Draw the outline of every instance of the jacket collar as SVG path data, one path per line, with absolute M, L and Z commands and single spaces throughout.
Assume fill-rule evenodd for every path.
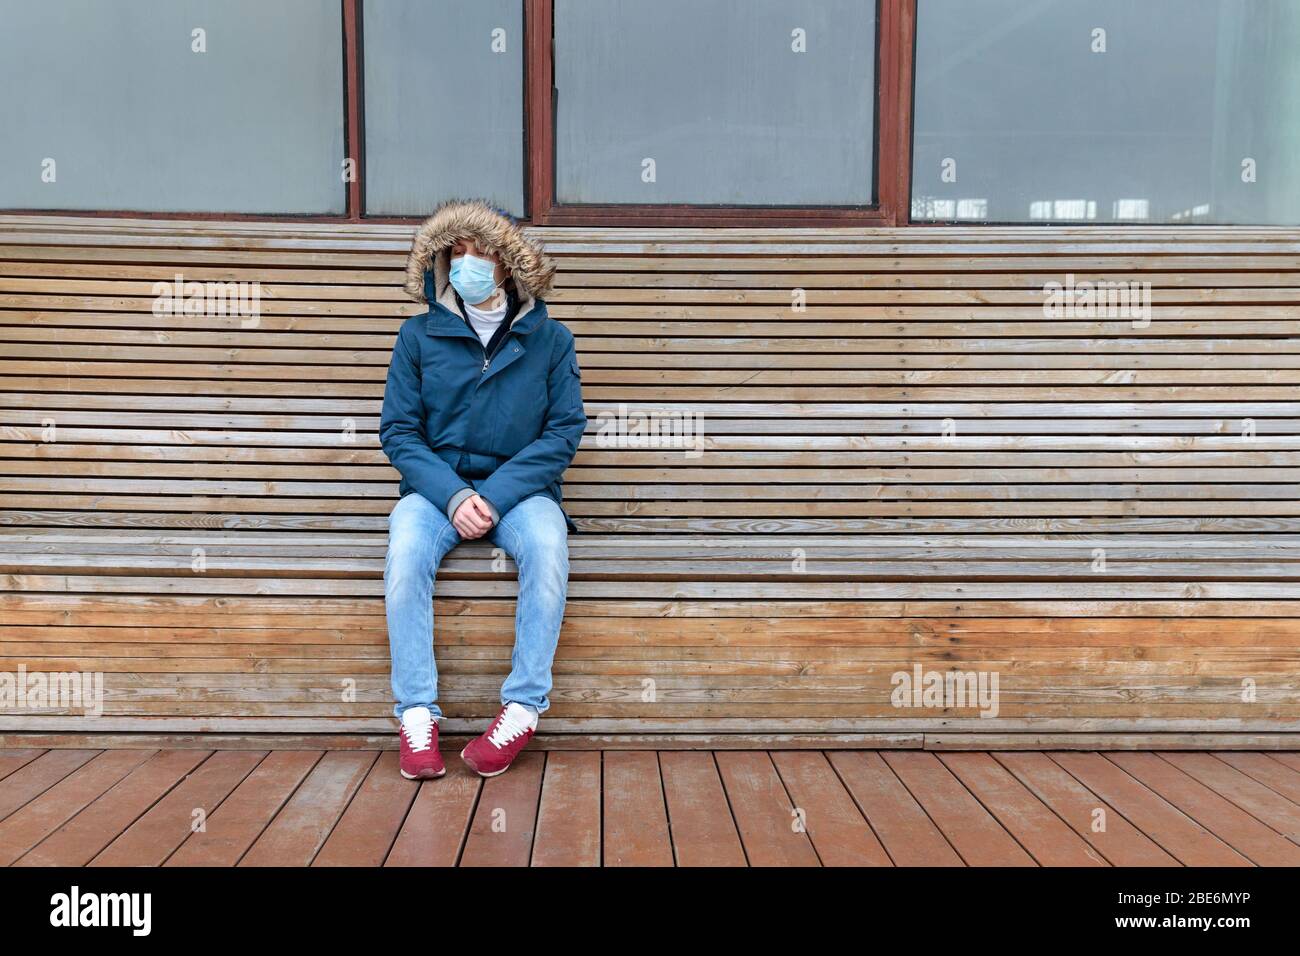
M 426 331 L 433 336 L 473 337 L 477 340 L 477 335 L 467 323 L 463 316 L 449 308 L 440 301 L 434 301 L 430 306 Z M 509 333 L 524 336 L 535 330 L 547 316 L 545 305 L 540 299 L 531 299 L 521 306 L 509 329 Z

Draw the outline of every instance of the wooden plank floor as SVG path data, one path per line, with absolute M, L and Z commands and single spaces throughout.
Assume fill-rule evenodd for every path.
M 505 775 L 482 781 L 449 752 L 447 777 L 418 784 L 399 777 L 393 751 L 105 750 L 0 750 L 0 863 L 15 866 L 601 866 L 1300 866 L 1300 759 L 1293 753 L 814 751 L 530 751 Z

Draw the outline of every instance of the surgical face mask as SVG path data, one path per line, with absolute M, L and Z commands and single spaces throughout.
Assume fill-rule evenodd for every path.
M 495 279 L 495 263 L 483 258 L 467 254 L 451 259 L 450 282 L 466 303 L 476 305 L 485 301 L 492 296 L 498 285 Z

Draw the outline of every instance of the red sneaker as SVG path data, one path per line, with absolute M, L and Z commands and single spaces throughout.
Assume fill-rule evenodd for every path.
M 399 768 L 402 776 L 408 779 L 429 779 L 445 775 L 445 766 L 438 747 L 438 725 L 427 707 L 412 707 L 404 711 L 401 719 Z
M 537 715 L 521 705 L 512 702 L 504 707 L 484 734 L 470 742 L 461 752 L 461 756 L 467 765 L 481 776 L 490 777 L 504 773 L 532 737 L 537 725 Z

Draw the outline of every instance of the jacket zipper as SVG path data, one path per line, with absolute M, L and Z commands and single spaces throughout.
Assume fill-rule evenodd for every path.
M 479 342 L 484 355 L 484 359 L 480 373 L 481 377 L 486 374 L 492 357 L 486 352 L 486 346 Z M 504 338 L 498 347 L 498 352 L 504 344 Z M 511 328 L 518 318 L 517 314 L 514 320 L 511 321 Z M 509 332 L 507 329 L 506 338 L 508 338 Z
M 484 360 L 480 370 L 480 378 L 485 375 L 490 363 L 492 357 L 487 354 L 486 347 L 480 341 L 480 348 L 484 356 Z M 511 327 L 524 316 L 517 314 L 511 323 Z M 448 309 L 439 303 L 439 306 L 450 315 L 456 315 Z M 470 335 L 471 333 L 477 341 L 477 337 L 471 330 Z M 460 316 L 463 320 L 463 316 Z

